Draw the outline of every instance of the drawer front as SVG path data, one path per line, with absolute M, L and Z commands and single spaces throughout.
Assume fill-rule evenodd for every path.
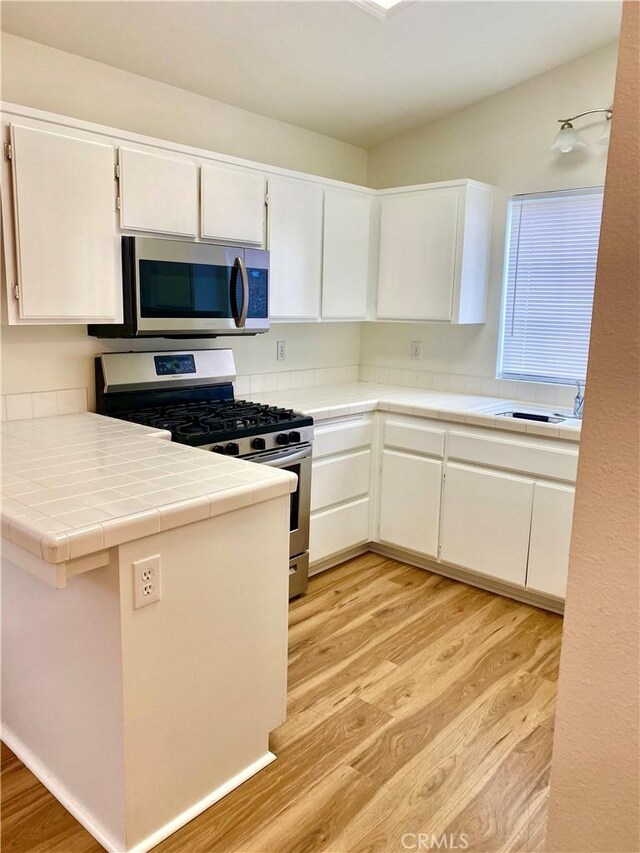
M 372 441 L 372 420 L 359 419 L 342 423 L 316 426 L 314 430 L 313 457 L 317 458 L 346 451 L 370 446 Z
M 369 497 L 313 515 L 310 524 L 310 560 L 312 564 L 318 562 L 338 553 L 365 543 L 369 540 Z
M 368 494 L 370 483 L 370 475 L 371 453 L 369 449 L 344 456 L 335 457 L 312 463 L 311 511 L 314 511 Z
M 442 430 L 418 425 L 413 425 L 393 420 L 386 420 L 384 427 L 384 442 L 385 446 L 433 456 L 440 458 L 444 457 L 445 438 L 446 432 Z
M 535 475 L 575 482 L 577 471 L 578 450 L 573 448 L 560 448 L 542 447 L 522 441 L 517 441 L 506 439 L 488 438 L 452 431 L 449 436 L 448 445 L 448 458 Z

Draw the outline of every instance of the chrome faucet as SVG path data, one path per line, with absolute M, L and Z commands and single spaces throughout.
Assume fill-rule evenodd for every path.
M 576 380 L 577 392 L 574 401 L 573 413 L 574 417 L 578 419 L 582 419 L 583 414 L 584 398 L 583 385 L 580 381 Z

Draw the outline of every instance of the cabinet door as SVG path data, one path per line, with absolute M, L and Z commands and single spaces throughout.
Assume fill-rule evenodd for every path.
M 151 154 L 140 150 L 120 148 L 120 161 L 121 226 L 122 230 L 140 230 L 150 232 L 195 237 L 197 233 L 198 219 L 198 167 L 195 162 Z
M 266 181 L 264 176 L 258 172 L 234 170 L 215 166 L 203 166 L 201 191 L 202 211 L 201 237 L 225 241 L 263 245 L 265 240 L 265 203 Z
M 361 319 L 366 316 L 367 304 L 370 241 L 371 197 L 347 191 L 325 188 L 324 199 L 324 226 L 322 292 L 322 316 L 329 318 L 348 318 Z
M 527 578 L 527 588 L 561 597 L 565 597 L 568 569 L 575 489 L 571 487 L 549 484 L 535 483 L 533 509 Z
M 323 197 L 322 187 L 317 184 L 273 178 L 269 180 L 268 222 L 270 257 L 270 315 L 274 318 L 301 319 L 317 319 L 320 313 Z
M 525 582 L 534 485 L 533 481 L 496 472 L 448 463 L 445 470 L 440 559 L 446 562 L 476 571 L 495 578 L 524 586 Z
M 118 239 L 116 235 L 114 148 L 110 145 L 26 126 L 11 125 L 15 244 L 19 293 L 19 319 L 79 322 L 85 320 L 122 321 L 122 291 Z
M 443 462 L 436 460 L 422 458 L 384 449 L 382 456 L 382 471 L 379 522 L 379 540 L 429 556 L 436 557 L 438 548 L 438 536 Z
M 382 197 L 380 204 L 380 235 L 378 289 L 378 317 L 390 319 L 425 320 L 451 320 L 456 269 L 456 254 L 460 197 L 459 187 L 402 193 Z

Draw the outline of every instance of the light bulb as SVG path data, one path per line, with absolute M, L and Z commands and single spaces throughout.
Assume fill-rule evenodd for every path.
M 563 153 L 569 153 L 574 150 L 585 148 L 585 143 L 582 141 L 570 122 L 564 122 L 553 143 L 551 146 L 551 150 Z

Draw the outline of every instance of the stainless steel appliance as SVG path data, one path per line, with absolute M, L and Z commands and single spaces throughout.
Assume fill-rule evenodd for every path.
M 290 500 L 290 538 L 289 597 L 303 593 L 307 588 L 313 418 L 288 409 L 234 399 L 233 383 L 236 374 L 232 350 L 202 350 L 190 351 L 105 353 L 96 358 L 96 395 L 97 411 L 102 414 L 171 431 L 173 441 L 205 450 L 288 470 L 298 475 L 297 487 Z
M 98 337 L 203 337 L 257 334 L 269 330 L 269 252 L 264 250 L 175 240 L 125 236 L 122 241 L 123 287 L 123 324 L 89 324 L 89 334 Z

